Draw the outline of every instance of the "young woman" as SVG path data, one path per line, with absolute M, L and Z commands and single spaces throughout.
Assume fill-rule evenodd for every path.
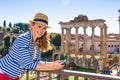
M 42 13 L 37 13 L 34 17 L 34 19 L 32 20 L 30 20 L 30 25 L 31 23 L 30 29 L 29 31 L 25 33 L 18 36 L 15 40 L 13 44 L 11 49 L 7 55 L 1 59 L 0 60 L 0 80 L 20 80 L 19 75 L 23 73 L 26 69 L 39 70 L 45 71 L 52 70 L 59 70 L 63 68 L 64 66 L 65 65 L 61 65 L 61 61 L 60 60 L 53 62 L 46 62 L 46 63 L 41 61 L 40 55 L 40 51 L 46 51 L 50 48 L 49 37 L 47 32 L 47 28 L 49 28 L 48 23 L 48 19 L 47 15 L 46 15 Z

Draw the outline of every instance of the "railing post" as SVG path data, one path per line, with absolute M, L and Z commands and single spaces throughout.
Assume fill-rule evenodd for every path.
M 29 80 L 29 70 L 27 68 L 26 75 L 26 80 Z
M 49 78 L 48 80 L 52 80 L 51 76 L 51 72 L 48 73 L 49 75 L 48 74 Z
M 36 80 L 39 80 L 40 76 L 40 71 L 37 71 L 37 75 Z
M 74 76 L 74 80 L 78 80 L 79 77 L 78 76 Z
M 60 80 L 64 80 L 64 75 L 62 73 L 61 76 Z

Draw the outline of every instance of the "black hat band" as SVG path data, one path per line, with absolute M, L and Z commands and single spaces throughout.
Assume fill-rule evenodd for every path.
M 46 20 L 40 19 L 35 19 L 32 21 L 39 21 L 44 23 L 48 25 L 48 22 Z

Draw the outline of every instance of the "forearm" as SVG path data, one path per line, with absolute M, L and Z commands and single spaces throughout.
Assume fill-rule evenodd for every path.
M 54 66 L 50 63 L 45 62 L 47 63 L 43 62 L 41 62 L 41 63 L 37 65 L 36 70 L 44 70 L 42 71 L 54 70 Z
M 41 63 L 37 65 L 36 70 L 46 71 L 55 70 L 60 70 L 60 69 L 64 67 L 60 65 L 60 64 L 52 62 L 48 62 L 44 63 L 46 62 L 41 62 Z

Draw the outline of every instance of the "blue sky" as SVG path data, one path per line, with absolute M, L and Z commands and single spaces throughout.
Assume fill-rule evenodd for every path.
M 119 25 L 118 20 L 119 14 L 118 10 L 120 9 L 120 0 L 0 0 L 0 23 L 1 27 L 3 25 L 3 21 L 6 20 L 7 24 L 10 22 L 12 23 L 16 23 L 21 22 L 28 23 L 29 21 L 29 20 L 33 19 L 34 15 L 38 12 L 41 12 L 47 14 L 49 18 L 49 25 L 53 27 L 47 30 L 50 32 L 57 32 L 61 33 L 61 31 L 60 27 L 62 27 L 58 24 L 61 20 L 63 22 L 67 22 L 74 19 L 74 17 L 76 17 L 81 14 L 86 15 L 89 17 L 87 18 L 91 20 L 96 19 L 102 19 L 106 20 L 106 23 L 108 27 L 108 33 L 119 33 Z

